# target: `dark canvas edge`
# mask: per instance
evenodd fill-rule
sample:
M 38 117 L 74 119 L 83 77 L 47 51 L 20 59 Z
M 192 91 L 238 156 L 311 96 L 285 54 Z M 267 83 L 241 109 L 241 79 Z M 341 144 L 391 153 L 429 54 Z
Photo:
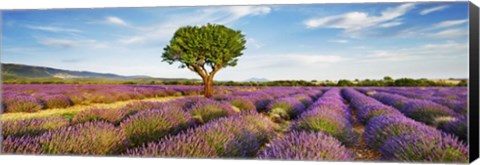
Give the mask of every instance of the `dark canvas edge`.
M 470 163 L 477 159 L 479 156 L 479 93 L 479 32 L 479 8 L 471 2 L 469 4 L 469 68 L 469 115 L 469 151 L 469 159 Z

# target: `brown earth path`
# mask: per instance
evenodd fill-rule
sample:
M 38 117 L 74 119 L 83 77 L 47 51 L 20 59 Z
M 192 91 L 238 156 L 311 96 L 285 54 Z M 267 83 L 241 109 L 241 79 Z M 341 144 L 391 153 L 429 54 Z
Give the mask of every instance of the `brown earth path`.
M 352 146 L 347 148 L 350 149 L 354 154 L 355 160 L 366 161 L 376 161 L 380 160 L 381 154 L 376 150 L 370 149 L 367 145 L 364 137 L 365 125 L 361 123 L 358 119 L 356 113 L 357 115 L 356 109 L 350 106 L 350 108 L 352 111 L 353 122 L 352 124 L 353 130 L 358 136 L 357 142 Z

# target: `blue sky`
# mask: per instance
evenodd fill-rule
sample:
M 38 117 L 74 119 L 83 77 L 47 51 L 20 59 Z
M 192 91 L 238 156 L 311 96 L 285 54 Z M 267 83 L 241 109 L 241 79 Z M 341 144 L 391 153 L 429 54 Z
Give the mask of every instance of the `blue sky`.
M 366 79 L 379 79 L 385 76 L 421 78 L 468 78 L 468 2 L 456 2 L 454 3 L 379 3 L 345 4 L 291 5 L 245 6 L 175 7 L 47 10 L 15 10 L 2 12 L 2 42 L 1 59 L 3 63 L 16 63 L 74 70 L 82 70 L 125 75 L 144 75 L 171 78 L 199 78 L 194 72 L 178 68 L 179 64 L 168 65 L 160 60 L 163 49 L 177 28 L 187 25 L 203 25 L 207 23 L 223 24 L 231 28 L 240 30 L 246 35 L 247 46 L 236 67 L 225 68 L 217 73 L 215 80 L 232 80 L 239 81 L 257 77 L 273 80 L 298 79 L 311 80 Z

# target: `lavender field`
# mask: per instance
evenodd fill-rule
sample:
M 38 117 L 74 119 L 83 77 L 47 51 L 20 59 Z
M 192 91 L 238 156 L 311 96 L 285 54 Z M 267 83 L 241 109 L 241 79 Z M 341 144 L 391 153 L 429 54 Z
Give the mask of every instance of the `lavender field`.
M 2 126 L 2 154 L 82 155 L 109 155 L 135 157 L 227 158 L 254 159 L 311 160 L 346 161 L 351 160 L 374 161 L 448 162 L 468 162 L 467 127 L 467 87 L 264 87 L 225 87 L 215 86 L 215 95 L 210 99 L 201 96 L 203 91 L 202 86 L 135 85 L 12 85 L 3 85 L 1 122 Z

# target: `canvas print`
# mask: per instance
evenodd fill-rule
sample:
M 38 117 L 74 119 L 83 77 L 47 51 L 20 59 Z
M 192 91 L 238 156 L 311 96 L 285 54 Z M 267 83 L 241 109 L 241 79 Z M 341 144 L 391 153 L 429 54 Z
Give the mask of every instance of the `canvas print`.
M 461 163 L 468 163 L 468 91 L 469 69 L 468 38 L 469 18 L 467 2 L 421 2 L 415 3 L 367 3 L 288 5 L 218 6 L 75 9 L 21 10 L 2 10 L 1 76 L 2 80 L 1 150 L 3 154 L 189 158 L 328 161 L 357 161 Z

